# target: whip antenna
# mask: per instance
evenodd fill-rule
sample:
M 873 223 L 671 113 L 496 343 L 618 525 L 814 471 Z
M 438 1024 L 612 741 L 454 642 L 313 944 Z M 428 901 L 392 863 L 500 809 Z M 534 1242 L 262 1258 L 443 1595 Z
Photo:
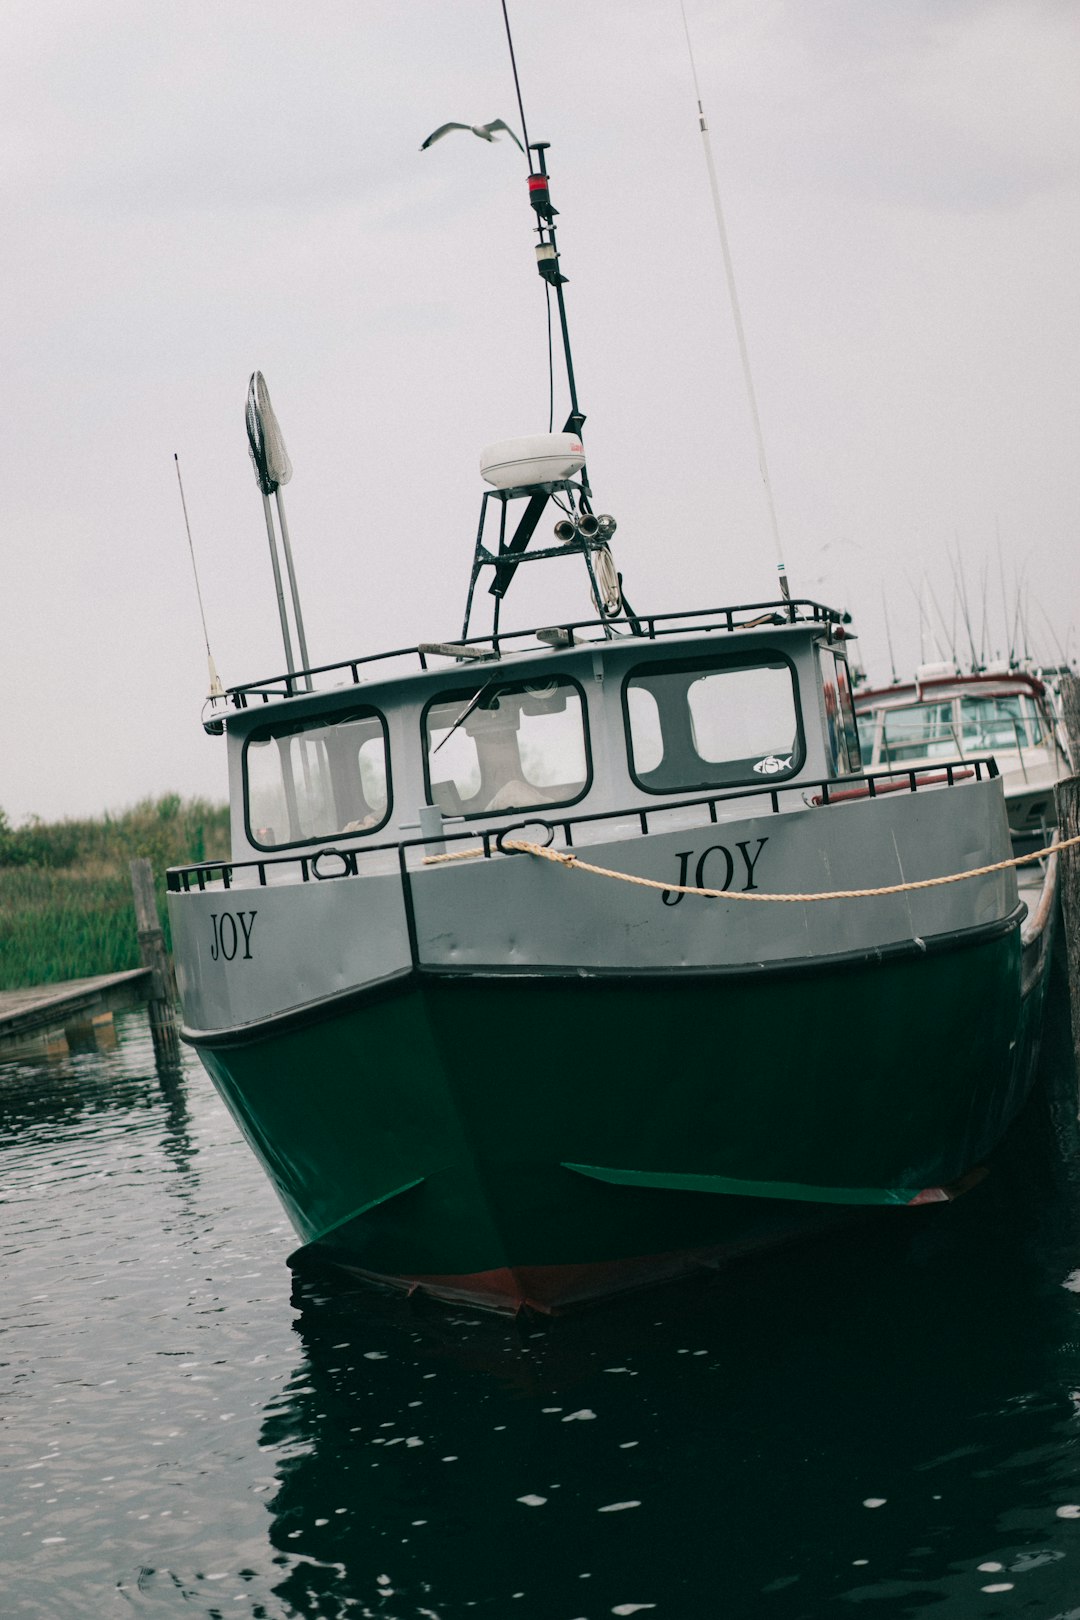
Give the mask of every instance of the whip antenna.
M 759 467 L 765 492 L 771 528 L 776 552 L 779 583 L 784 600 L 791 600 L 763 435 L 739 301 L 707 120 L 704 112 L 684 2 L 679 0 L 689 56 L 707 169 L 720 243 L 727 285 L 745 385 L 756 442 Z
M 510 57 L 521 122 L 523 138 L 526 152 L 530 152 L 529 141 L 515 53 L 507 8 L 506 0 L 501 0 L 501 6 L 508 43 Z M 535 171 L 531 154 L 528 158 L 531 173 Z
M 887 646 L 889 654 L 892 682 L 896 685 L 899 680 L 893 648 L 887 601 L 883 586 L 881 592 L 881 598 L 885 629 Z
M 193 570 L 198 603 L 208 661 L 210 684 L 208 696 L 211 700 L 225 696 L 210 649 L 203 602 L 193 546 L 190 524 L 179 463 L 178 454 L 174 452 L 174 458 L 185 526 Z

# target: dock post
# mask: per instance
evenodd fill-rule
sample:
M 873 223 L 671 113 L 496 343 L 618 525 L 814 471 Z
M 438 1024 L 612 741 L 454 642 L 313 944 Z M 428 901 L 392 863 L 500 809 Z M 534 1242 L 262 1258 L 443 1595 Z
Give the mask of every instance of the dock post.
M 1071 673 L 1062 676 L 1059 686 L 1059 696 L 1061 717 L 1070 763 L 1074 772 L 1080 772 L 1080 677 Z
M 1073 1046 L 1078 1070 L 1080 1072 L 1080 848 L 1063 850 L 1059 860 L 1059 870 Z M 1080 678 L 1068 673 L 1061 679 L 1060 690 L 1061 715 L 1069 757 L 1074 771 L 1080 770 Z M 1080 835 L 1080 775 L 1075 774 L 1058 781 L 1055 790 L 1058 829 L 1062 842 Z
M 179 1061 L 180 1049 L 174 1010 L 176 990 L 172 966 L 166 949 L 158 912 L 151 865 L 147 858 L 138 858 L 131 861 L 130 866 L 141 961 L 153 974 L 148 1005 L 148 1015 L 156 1058 L 175 1065 Z

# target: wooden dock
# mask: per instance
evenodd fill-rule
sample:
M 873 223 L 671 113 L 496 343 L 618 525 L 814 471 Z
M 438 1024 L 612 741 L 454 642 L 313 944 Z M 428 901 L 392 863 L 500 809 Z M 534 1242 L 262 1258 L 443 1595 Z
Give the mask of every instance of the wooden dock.
M 113 1012 L 146 1003 L 153 987 L 153 971 L 147 967 L 12 991 L 0 991 L 0 1056 L 27 1046 L 48 1052 L 62 1052 L 76 1044 L 107 1044 L 113 1034 Z

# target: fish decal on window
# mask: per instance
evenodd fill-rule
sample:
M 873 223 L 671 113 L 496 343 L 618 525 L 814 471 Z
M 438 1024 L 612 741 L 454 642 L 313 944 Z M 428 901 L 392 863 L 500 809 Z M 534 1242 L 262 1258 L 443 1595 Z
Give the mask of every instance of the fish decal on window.
M 792 764 L 792 755 L 782 758 L 771 754 L 766 756 L 753 766 L 753 771 L 758 774 L 767 775 L 774 775 L 789 770 Z

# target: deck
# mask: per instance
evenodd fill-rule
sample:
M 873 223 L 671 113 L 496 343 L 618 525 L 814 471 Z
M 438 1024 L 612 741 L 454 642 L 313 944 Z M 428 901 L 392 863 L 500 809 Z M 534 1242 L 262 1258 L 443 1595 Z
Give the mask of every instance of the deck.
M 149 995 L 153 975 L 149 968 L 131 970 L 23 989 L 0 992 L 0 1055 L 26 1045 L 57 1051 L 67 1050 L 70 1036 L 86 1035 L 94 1037 L 111 1032 L 113 1012 L 142 1004 Z

